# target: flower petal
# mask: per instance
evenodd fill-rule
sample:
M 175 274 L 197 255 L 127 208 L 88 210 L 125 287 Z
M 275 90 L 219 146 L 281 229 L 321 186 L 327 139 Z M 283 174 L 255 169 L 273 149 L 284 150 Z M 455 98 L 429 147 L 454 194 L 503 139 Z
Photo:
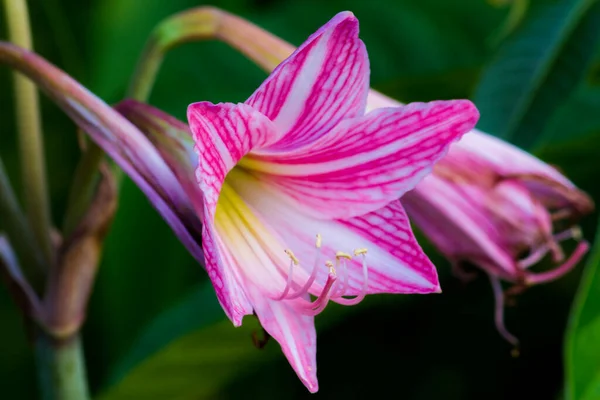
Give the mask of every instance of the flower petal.
M 133 100 L 127 99 L 113 107 L 140 129 L 153 144 L 177 178 L 199 214 L 202 214 L 202 195 L 194 176 L 194 171 L 198 163 L 198 158 L 193 149 L 193 140 L 188 125 L 166 113 L 147 104 Z
M 304 273 L 293 277 L 300 285 L 311 271 L 316 250 L 315 245 L 315 234 L 322 235 L 322 258 L 318 267 L 325 270 L 324 263 L 326 258 L 334 259 L 337 250 L 351 253 L 357 248 L 368 248 L 367 263 L 369 268 L 368 293 L 428 293 L 440 291 L 435 269 L 418 244 L 411 230 L 408 219 L 398 199 L 384 207 L 369 214 L 345 220 L 328 220 L 316 219 L 298 212 L 269 181 L 265 181 L 236 169 L 236 175 L 244 174 L 245 179 L 231 179 L 236 192 L 254 209 L 261 213 L 264 224 L 277 233 L 287 248 L 291 249 L 300 260 L 300 265 L 305 268 Z M 350 285 L 347 295 L 356 295 L 362 287 L 362 265 L 360 259 L 354 259 L 350 264 Z M 325 273 L 321 273 L 311 289 L 311 293 L 319 294 L 325 282 Z
M 358 21 L 351 12 L 341 12 L 310 37 L 288 58 L 279 65 L 262 85 L 246 102 L 272 120 L 282 135 L 281 140 L 264 150 L 258 151 L 267 153 L 288 150 L 311 142 L 330 130 L 343 119 L 364 114 L 369 82 L 369 67 L 368 58 L 364 44 L 358 37 Z
M 263 295 L 258 289 L 250 287 L 249 292 L 258 317 L 262 326 L 281 346 L 282 350 L 298 376 L 312 394 L 318 391 L 318 384 L 316 374 L 316 334 L 313 316 L 303 315 L 296 309 L 301 307 L 300 302 L 310 300 L 308 295 L 303 299 L 280 301 L 271 300 Z
M 369 250 L 366 259 L 369 266 L 369 288 L 368 293 L 423 293 L 441 292 L 436 269 L 418 243 L 412 231 L 408 217 L 399 200 L 395 200 L 382 208 L 362 216 L 336 222 L 346 227 L 355 235 L 360 237 L 360 243 Z M 353 275 L 354 279 L 350 279 L 351 294 L 356 294 L 360 291 L 361 279 L 361 270 L 358 261 L 354 261 Z
M 517 267 L 508 249 L 501 247 L 503 236 L 481 202 L 487 197 L 476 187 L 461 186 L 462 192 L 454 185 L 432 174 L 428 176 L 412 191 L 405 194 L 402 199 L 402 203 L 413 221 L 436 246 L 441 252 L 454 261 L 470 261 L 475 263 L 484 264 L 496 275 L 512 279 L 515 275 Z
M 242 161 L 242 165 L 272 176 L 272 180 L 280 190 L 288 195 L 294 205 L 314 217 L 327 218 L 347 218 L 364 214 L 381 208 L 413 188 L 431 169 L 434 163 L 444 156 L 450 144 L 472 128 L 477 121 L 478 112 L 471 102 L 462 100 L 425 103 L 413 103 L 403 107 L 378 109 L 362 117 L 345 120 L 325 136 L 315 142 L 294 151 L 268 156 L 252 154 Z
M 572 207 L 574 211 L 580 215 L 588 214 L 593 208 L 593 202 L 585 193 L 577 189 L 561 172 L 532 155 L 509 143 L 480 131 L 474 130 L 455 145 L 450 153 L 451 157 L 477 157 L 487 164 L 489 169 L 493 170 L 505 178 L 519 178 L 532 193 L 536 197 L 547 206 L 553 208 Z
M 262 145 L 274 136 L 275 128 L 266 117 L 244 104 L 237 105 L 229 103 L 215 105 L 207 102 L 191 104 L 188 110 L 188 118 L 195 143 L 195 150 L 198 155 L 198 167 L 196 171 L 196 177 L 203 195 L 204 206 L 203 221 L 204 225 L 203 236 L 203 246 L 205 253 L 207 272 L 212 281 L 220 301 L 228 315 L 236 325 L 240 325 L 243 316 L 252 312 L 252 307 L 248 300 L 238 277 L 238 269 L 227 245 L 223 243 L 215 229 L 215 216 L 219 197 L 226 175 L 244 155 L 254 147 Z
M 241 326 L 243 317 L 252 313 L 253 308 L 247 296 L 240 277 L 238 274 L 239 269 L 235 267 L 235 259 L 233 259 L 226 244 L 219 237 L 212 222 L 211 216 L 207 215 L 208 211 L 205 208 L 204 215 L 205 222 L 202 234 L 203 247 L 205 256 L 205 266 L 214 288 L 218 299 L 228 317 L 232 320 L 234 326 Z
M 188 119 L 195 143 L 195 150 L 199 156 L 196 177 L 201 190 L 204 196 L 205 206 L 210 214 L 213 218 L 222 184 L 228 172 L 253 148 L 263 146 L 271 141 L 277 135 L 275 126 L 265 116 L 248 105 L 227 103 L 214 104 L 207 102 L 192 103 L 188 108 Z

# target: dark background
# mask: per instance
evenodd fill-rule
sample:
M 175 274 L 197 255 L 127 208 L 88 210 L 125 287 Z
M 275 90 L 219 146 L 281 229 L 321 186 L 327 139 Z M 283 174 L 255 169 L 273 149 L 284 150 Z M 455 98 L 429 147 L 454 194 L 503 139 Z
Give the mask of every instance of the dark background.
M 101 399 L 306 398 L 310 397 L 273 340 L 261 351 L 252 346 L 251 334 L 259 329 L 251 316 L 236 330 L 224 317 L 202 270 L 191 258 L 137 188 L 127 179 L 122 186 L 119 210 L 107 242 L 84 333 L 89 379 L 93 392 Z M 563 385 L 562 348 L 569 310 L 580 279 L 581 267 L 555 283 L 532 288 L 518 298 L 517 306 L 507 309 L 506 324 L 522 341 L 519 358 L 511 356 L 511 347 L 496 332 L 493 321 L 493 296 L 485 275 L 466 285 L 450 275 L 449 266 L 422 240 L 439 269 L 444 294 L 423 296 L 371 296 L 352 309 L 333 305 L 317 318 L 320 398 L 487 399 L 555 399 L 561 396 Z M 243 16 L 296 45 L 341 10 L 351 10 L 358 16 L 371 61 L 372 87 L 402 101 L 460 98 L 474 98 L 483 73 L 507 44 L 502 29 L 509 14 L 509 1 L 460 0 L 294 0 L 222 0 L 211 4 Z M 121 99 L 147 35 L 159 21 L 173 13 L 203 3 L 191 0 L 38 0 L 29 2 L 36 50 L 111 104 Z M 190 43 L 172 51 L 166 59 L 149 102 L 183 119 L 187 105 L 195 101 L 244 101 L 266 76 L 260 69 L 221 42 Z M 579 186 L 600 200 L 596 174 L 599 126 L 576 115 L 586 106 L 578 99 L 561 107 L 564 118 L 551 124 L 528 148 L 547 161 L 558 165 Z M 0 386 L 3 400 L 38 398 L 33 355 L 18 311 L 4 288 L 0 287 Z M 64 214 L 68 187 L 79 155 L 74 126 L 56 107 L 43 99 L 43 118 L 54 222 L 59 226 Z M 0 71 L 0 151 L 16 189 L 20 190 L 9 70 L 3 67 Z M 594 238 L 596 216 L 589 216 L 583 223 L 587 238 Z M 596 62 L 589 70 L 590 85 L 598 85 L 600 78 Z M 493 123 L 482 114 L 484 128 L 493 129 Z M 566 126 L 573 130 L 556 134 L 556 126 Z M 0 13 L 0 29 L 4 30 L 4 16 Z M 582 50 L 597 55 L 597 47 Z M 579 94 L 568 93 L 565 102 Z M 576 123 L 568 124 L 570 111 Z

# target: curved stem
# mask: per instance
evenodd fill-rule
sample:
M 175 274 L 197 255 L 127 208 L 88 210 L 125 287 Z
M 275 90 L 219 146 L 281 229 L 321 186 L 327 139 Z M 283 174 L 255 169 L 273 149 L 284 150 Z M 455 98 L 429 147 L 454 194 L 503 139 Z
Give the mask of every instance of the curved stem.
M 149 97 L 165 54 L 165 50 L 161 48 L 155 38 L 151 37 L 148 41 L 138 64 L 130 82 L 126 97 L 134 99 L 142 102 L 146 101 Z
M 104 152 L 95 142 L 90 142 L 76 167 L 73 179 L 71 183 L 67 204 L 67 209 L 63 226 L 63 233 L 66 237 L 73 231 L 85 213 L 92 201 L 96 185 L 99 179 L 99 168 L 100 164 L 104 159 Z
M 39 332 L 36 342 L 36 351 L 39 377 L 42 389 L 41 398 L 44 400 L 85 400 L 90 398 L 87 386 L 87 379 L 82 347 L 79 336 L 72 337 L 67 340 L 56 340 L 50 337 L 45 332 Z
M 143 53 L 138 63 L 129 88 L 128 96 L 140 101 L 144 101 L 148 98 L 165 55 L 171 49 L 187 42 L 216 39 L 224 42 L 241 52 L 256 63 L 267 72 L 271 71 L 294 51 L 295 47 L 248 21 L 214 7 L 202 6 L 175 15 L 164 20 L 156 27 L 147 43 Z
M 50 235 L 51 221 L 48 194 L 43 140 L 42 135 L 38 93 L 34 84 L 29 79 L 18 73 L 14 73 L 14 82 L 17 125 L 19 132 L 19 143 L 21 159 L 21 168 L 26 212 L 38 245 L 48 265 L 53 263 L 53 248 Z M 22 48 L 31 49 L 32 45 L 28 12 L 25 0 L 4 0 L 4 4 L 10 40 Z
M 32 286 L 37 289 L 41 289 L 42 283 L 41 274 L 44 269 L 45 265 L 40 253 L 36 250 L 35 243 L 35 239 L 26 218 L 19 205 L 5 170 L 2 160 L 0 158 L 0 219 L 7 234 L 20 260 L 20 264 L 27 268 L 26 275 Z

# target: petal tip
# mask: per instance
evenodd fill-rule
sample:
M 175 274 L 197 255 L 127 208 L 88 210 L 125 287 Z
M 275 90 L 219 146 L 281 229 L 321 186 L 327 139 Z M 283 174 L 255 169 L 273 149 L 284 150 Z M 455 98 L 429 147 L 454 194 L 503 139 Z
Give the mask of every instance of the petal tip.
M 473 124 L 473 128 L 475 126 L 480 117 L 480 113 L 474 103 L 469 100 L 457 100 L 457 107 L 463 110 L 463 111 L 468 117 L 468 122 Z
M 317 393 L 319 389 L 318 384 L 319 383 L 315 380 L 313 383 L 305 382 L 303 382 L 311 394 Z

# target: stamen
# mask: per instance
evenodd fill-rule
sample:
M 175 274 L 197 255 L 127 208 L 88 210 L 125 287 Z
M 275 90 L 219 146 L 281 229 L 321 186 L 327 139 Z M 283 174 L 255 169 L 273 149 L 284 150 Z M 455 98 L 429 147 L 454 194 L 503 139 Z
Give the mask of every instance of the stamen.
M 336 253 L 336 260 L 340 260 L 342 258 L 346 258 L 344 259 L 350 260 L 352 259 L 351 255 L 340 251 L 339 251 L 337 252 Z
M 330 273 L 331 273 L 335 274 L 335 270 L 334 265 L 330 260 L 328 260 L 325 262 L 325 266 L 329 268 Z
M 569 239 L 573 239 L 579 242 L 582 238 L 582 232 L 580 227 L 578 226 L 574 226 L 553 236 L 554 240 L 558 242 L 561 242 Z
M 554 243 L 557 247 L 558 243 L 570 239 L 578 241 L 582 240 L 582 234 L 581 229 L 577 226 L 576 226 L 554 235 L 548 243 L 545 243 L 531 253 L 523 259 L 518 261 L 518 267 L 522 269 L 526 269 L 534 264 L 538 263 L 548 252 L 554 250 L 549 245 L 549 243 Z M 560 262 L 565 258 L 561 248 L 560 253 L 560 257 L 557 258 L 556 254 L 554 252 L 553 262 Z
M 589 243 L 585 241 L 581 241 L 576 248 L 567 261 L 554 269 L 546 272 L 536 273 L 527 273 L 526 282 L 530 285 L 549 282 L 559 278 L 574 268 L 587 252 L 589 249 Z
M 515 346 L 517 346 L 519 342 L 517 338 L 508 331 L 504 323 L 504 295 L 500 281 L 497 277 L 490 275 L 489 276 L 495 299 L 495 321 L 496 327 L 501 336 L 510 343 Z
M 351 299 L 346 299 L 342 297 L 336 298 L 336 302 L 345 305 L 355 305 L 362 301 L 366 295 L 368 290 L 368 267 L 366 261 L 366 257 L 367 249 L 361 248 L 354 251 L 355 256 L 362 256 L 363 285 L 362 284 L 361 292 L 355 297 Z
M 336 298 L 343 296 L 346 291 L 348 287 L 348 268 L 346 262 L 346 258 L 341 256 L 341 259 L 336 257 L 336 263 L 342 267 L 340 267 L 342 278 L 342 283 L 340 287 L 340 282 L 337 283 L 335 293 L 331 297 Z
M 283 300 L 287 295 L 291 287 L 293 280 L 293 267 L 299 263 L 295 262 L 292 254 L 291 251 L 285 250 L 286 254 L 291 257 L 290 258 L 290 264 L 288 272 L 287 280 L 286 285 L 283 292 L 282 293 L 279 297 L 275 298 L 275 300 Z
M 333 263 L 331 261 L 327 261 L 325 264 L 329 269 L 328 278 L 324 287 L 321 293 L 315 301 L 311 302 L 307 302 L 302 312 L 307 315 L 316 315 L 320 313 L 325 308 L 329 301 L 331 297 L 331 290 L 333 286 L 337 279 Z
M 548 253 L 548 248 L 545 244 L 540 247 L 532 252 L 525 258 L 518 261 L 517 265 L 520 269 L 524 270 L 540 261 Z
M 342 283 L 341 288 L 339 281 L 336 286 L 336 290 L 332 297 L 335 298 L 343 296 L 348 287 L 348 268 L 346 264 L 346 260 L 351 260 L 352 258 L 350 254 L 340 251 L 336 251 L 336 266 L 341 266 L 342 279 Z
M 330 260 L 326 261 L 325 264 L 329 271 L 327 279 L 320 293 L 314 301 L 302 300 L 301 313 L 309 315 L 315 315 L 321 312 L 326 306 L 331 298 L 335 298 L 340 304 L 349 305 L 353 305 L 359 303 L 366 295 L 368 288 L 368 268 L 366 262 L 366 257 L 367 249 L 363 248 L 359 248 L 354 251 L 354 256 L 362 256 L 363 281 L 361 290 L 359 294 L 353 298 L 347 299 L 343 297 L 349 287 L 349 269 L 348 260 L 352 260 L 352 255 L 338 250 L 335 255 L 335 264 Z M 320 234 L 317 234 L 315 244 L 316 250 L 316 256 L 314 265 L 311 273 L 308 279 L 300 289 L 290 294 L 294 282 L 293 276 L 294 270 L 294 266 L 300 265 L 300 261 L 289 248 L 284 250 L 290 261 L 286 285 L 281 295 L 275 300 L 294 299 L 307 294 L 317 278 L 318 272 L 319 259 L 321 254 L 322 238 Z M 338 277 L 336 269 L 340 268 L 341 282 L 338 281 Z
M 318 272 L 318 265 L 321 253 L 321 244 L 322 242 L 320 234 L 317 234 L 315 246 L 317 250 L 315 260 L 311 274 L 309 278 L 301 288 L 297 292 L 287 295 L 290 289 L 293 281 L 292 276 L 292 272 L 293 264 L 299 265 L 299 260 L 295 257 L 292 258 L 293 254 L 290 250 L 286 250 L 286 254 L 292 259 L 292 263 L 290 266 L 286 287 L 284 291 L 280 297 L 275 300 L 294 299 L 299 297 L 306 293 L 311 286 L 314 282 L 317 276 Z
M 292 251 L 288 249 L 287 249 L 283 251 L 289 256 L 292 261 L 294 265 L 298 265 L 299 263 L 299 262 L 298 258 L 294 255 Z

